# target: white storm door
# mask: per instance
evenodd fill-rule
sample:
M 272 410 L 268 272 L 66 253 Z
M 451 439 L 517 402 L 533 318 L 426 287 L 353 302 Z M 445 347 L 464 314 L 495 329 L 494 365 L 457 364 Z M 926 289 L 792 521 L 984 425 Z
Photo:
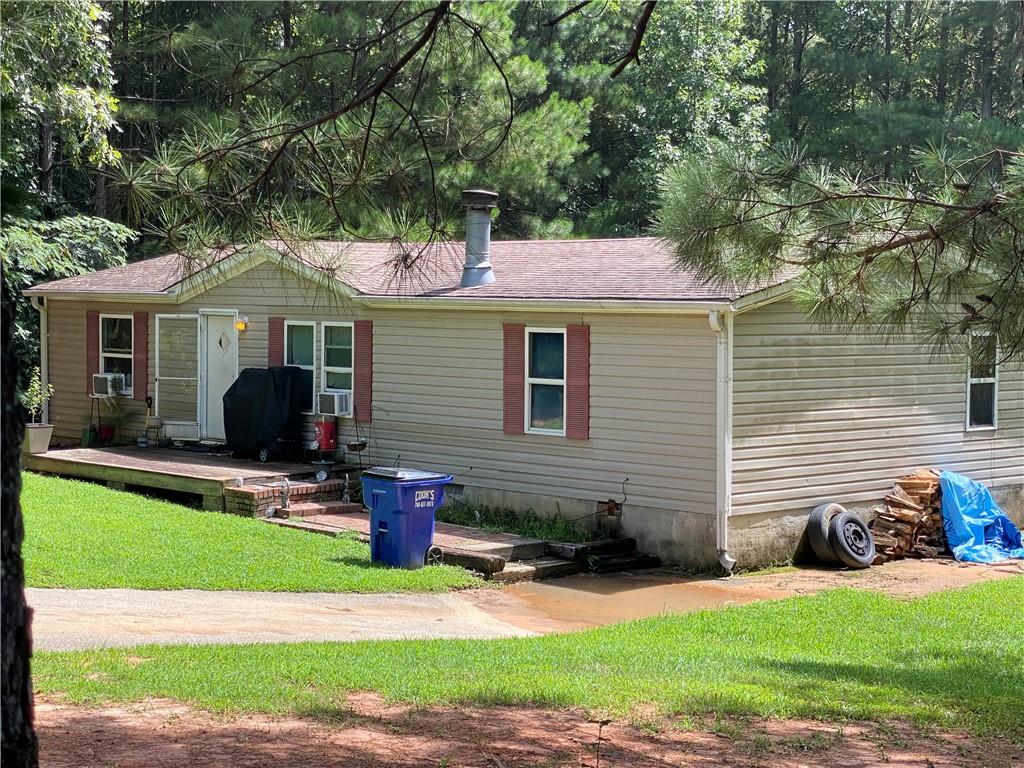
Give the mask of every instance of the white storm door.
M 203 435 L 204 439 L 225 440 L 223 396 L 238 375 L 238 337 L 235 325 L 236 313 L 232 310 L 230 314 L 225 312 L 202 312 L 204 331 L 202 381 L 203 397 Z

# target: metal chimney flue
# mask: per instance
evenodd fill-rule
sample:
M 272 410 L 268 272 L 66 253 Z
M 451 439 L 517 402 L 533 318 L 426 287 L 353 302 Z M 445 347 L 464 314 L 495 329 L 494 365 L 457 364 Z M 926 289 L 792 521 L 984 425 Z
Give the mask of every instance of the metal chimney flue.
M 498 195 L 493 191 L 478 189 L 462 191 L 462 200 L 466 212 L 465 261 L 461 281 L 461 287 L 475 287 L 493 283 L 496 279 L 489 260 L 491 219 L 490 212 L 495 206 Z

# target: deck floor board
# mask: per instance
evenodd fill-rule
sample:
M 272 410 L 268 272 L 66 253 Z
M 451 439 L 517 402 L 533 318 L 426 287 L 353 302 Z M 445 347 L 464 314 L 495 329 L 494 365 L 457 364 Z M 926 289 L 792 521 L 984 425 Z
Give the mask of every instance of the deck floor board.
M 110 447 L 106 448 L 74 448 L 53 450 L 46 453 L 26 456 L 24 460 L 25 469 L 63 476 L 99 481 L 115 487 L 131 486 L 183 492 L 202 496 L 205 508 L 223 510 L 223 495 L 225 487 L 234 485 L 239 479 L 245 484 L 309 476 L 322 466 L 297 462 L 274 461 L 261 463 L 251 460 L 165 448 Z M 334 465 L 335 472 L 346 469 L 345 465 Z

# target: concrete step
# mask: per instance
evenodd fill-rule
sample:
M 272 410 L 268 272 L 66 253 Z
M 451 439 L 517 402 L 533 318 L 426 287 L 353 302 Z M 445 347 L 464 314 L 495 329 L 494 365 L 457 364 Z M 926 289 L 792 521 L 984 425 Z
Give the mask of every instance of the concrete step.
M 474 551 L 469 549 L 440 546 L 444 563 L 459 566 L 483 574 L 486 579 L 504 570 L 506 566 L 506 560 L 500 556 L 489 553 Z
M 291 504 L 287 509 L 279 507 L 275 508 L 275 517 L 290 518 L 298 518 L 332 514 L 343 514 L 360 513 L 364 510 L 360 503 L 332 500 L 330 501 L 308 502 L 299 502 Z
M 528 560 L 543 557 L 547 554 L 546 550 L 547 542 L 543 540 L 524 538 L 498 542 L 491 542 L 469 543 L 462 545 L 460 549 L 486 554 L 503 558 L 506 562 L 511 561 Z
M 541 557 L 529 560 L 510 562 L 506 563 L 504 569 L 490 576 L 492 580 L 504 583 L 541 580 L 571 575 L 581 572 L 583 568 L 583 563 L 550 557 Z

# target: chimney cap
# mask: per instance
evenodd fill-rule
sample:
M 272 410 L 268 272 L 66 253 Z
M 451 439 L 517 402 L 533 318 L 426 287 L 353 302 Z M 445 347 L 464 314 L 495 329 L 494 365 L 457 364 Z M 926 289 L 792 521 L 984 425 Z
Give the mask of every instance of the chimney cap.
M 497 192 L 483 189 L 470 189 L 462 191 L 462 202 L 465 207 L 470 208 L 476 208 L 489 209 L 495 207 L 498 196 Z

